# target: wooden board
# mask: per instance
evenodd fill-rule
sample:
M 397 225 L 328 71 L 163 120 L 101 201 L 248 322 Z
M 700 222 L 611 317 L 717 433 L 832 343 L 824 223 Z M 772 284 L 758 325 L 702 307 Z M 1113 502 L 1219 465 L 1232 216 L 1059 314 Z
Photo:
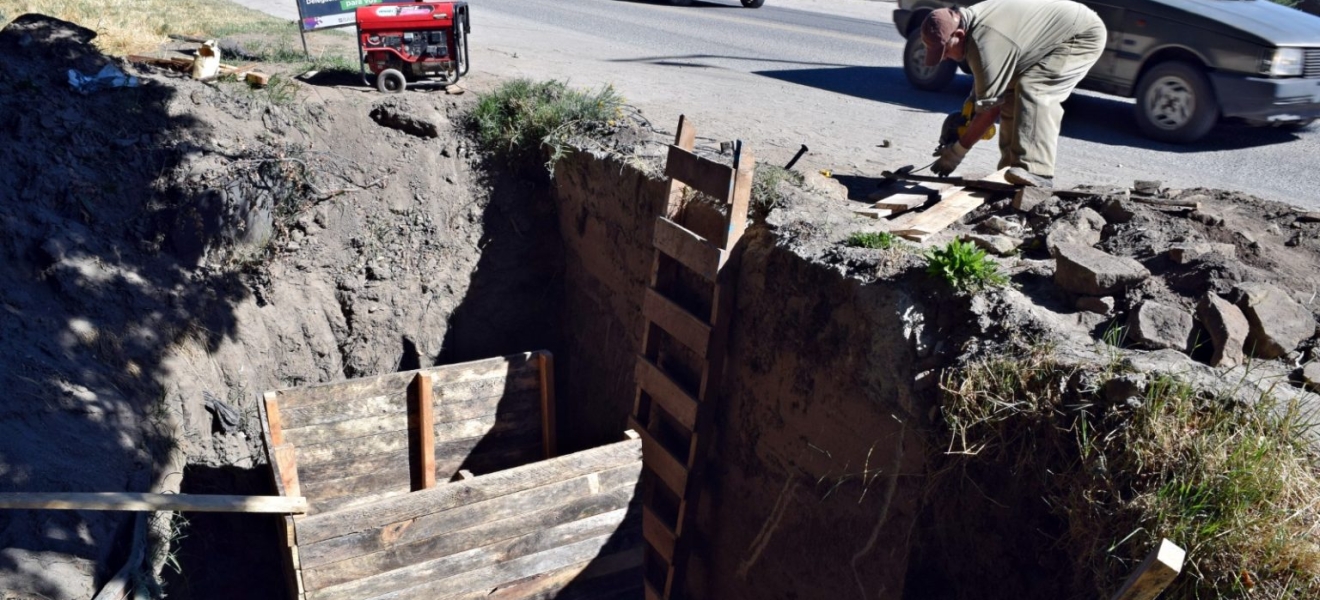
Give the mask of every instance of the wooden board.
M 291 430 L 288 435 L 298 447 L 300 464 L 307 466 L 359 458 L 401 450 L 406 450 L 408 446 L 407 423 L 406 414 L 388 417 L 388 431 L 376 434 L 377 423 L 363 423 L 359 434 L 350 435 L 319 443 L 300 443 Z M 540 434 L 541 418 L 539 409 L 505 417 L 491 416 L 451 423 L 436 423 L 433 428 L 438 445 L 447 441 L 475 438 L 497 432 L 528 431 Z
M 401 522 L 450 509 L 567 479 L 595 473 L 637 461 L 641 455 L 640 443 L 629 440 L 495 473 L 472 480 L 453 483 L 443 486 L 381 501 L 370 506 L 308 516 L 301 521 L 298 528 L 298 542 L 303 545 L 374 527 Z
M 936 192 L 932 190 L 927 193 L 907 193 L 893 194 L 877 198 L 872 207 L 879 209 L 889 209 L 895 214 L 924 206 Z
M 557 443 L 556 410 L 554 398 L 554 363 L 552 354 L 547 351 L 537 352 L 539 360 L 541 412 L 542 420 L 543 457 L 548 459 L 557 455 Z
M 646 428 L 637 423 L 635 419 L 630 418 L 630 427 L 640 435 L 643 446 L 644 464 L 649 469 L 674 493 L 681 497 L 686 489 L 688 474 L 687 468 L 666 448 L 655 439 Z
M 466 399 L 457 399 L 450 397 L 444 392 L 436 393 L 433 388 L 433 411 L 435 422 L 442 423 L 466 420 L 502 413 L 539 408 L 539 374 L 528 374 L 527 382 L 508 380 L 508 390 L 496 390 L 483 396 Z M 345 403 L 341 406 L 316 405 L 302 409 L 281 410 L 285 432 L 298 432 L 293 435 L 307 435 L 303 430 L 320 427 L 332 431 L 340 424 L 363 419 L 402 415 L 407 412 L 407 395 L 405 389 L 400 389 L 397 394 L 373 397 Z M 324 440 L 335 439 L 336 433 L 310 435 L 322 435 Z M 304 437 L 301 443 L 308 443 L 310 438 Z
M 148 511 L 255 513 L 299 514 L 307 512 L 307 500 L 303 497 L 132 493 L 128 492 L 83 493 L 0 493 L 0 509 L 61 510 Z
M 432 377 L 434 385 L 438 387 L 453 387 L 457 384 L 488 379 L 504 379 L 521 372 L 536 373 L 537 366 L 531 353 L 520 354 L 410 371 L 406 371 L 342 382 L 323 384 L 276 391 L 282 411 L 322 403 L 344 403 L 372 397 L 402 392 L 417 373 L 424 372 Z
M 698 360 L 704 360 L 710 340 L 711 329 L 708 323 L 662 295 L 654 289 L 648 288 L 643 302 L 643 313 L 647 319 L 654 323 L 676 340 L 694 352 Z
M 639 355 L 635 367 L 635 378 L 638 386 L 663 408 L 671 416 L 689 430 L 693 428 L 697 419 L 698 401 L 649 360 Z
M 659 217 L 656 221 L 654 232 L 653 244 L 656 249 L 675 260 L 705 279 L 713 282 L 727 254 L 703 238 L 664 217 Z
M 573 600 L 604 597 L 635 598 L 640 596 L 642 556 L 641 552 L 634 550 L 597 557 L 556 570 L 538 574 L 505 584 L 493 589 L 482 589 L 450 597 L 445 600 Z M 618 595 L 605 595 L 615 591 Z M 631 590 L 636 590 L 631 594 L 626 594 Z
M 1186 551 L 1165 538 L 1149 555 L 1112 598 L 1112 600 L 1153 600 L 1179 575 L 1185 559 Z
M 701 157 L 675 145 L 670 145 L 666 166 L 666 175 L 682 182 L 722 203 L 729 202 L 732 197 L 734 176 L 734 171 L 732 167 Z
M 996 193 L 969 189 L 951 188 L 957 190 L 946 194 L 941 200 L 923 212 L 905 215 L 903 223 L 896 223 L 891 229 L 892 233 L 911 240 L 922 241 L 927 237 L 944 229 L 980 206 Z M 982 180 L 992 182 L 1005 183 L 1003 176 L 1007 169 L 1002 169 Z
M 667 561 L 672 561 L 676 540 L 676 536 L 670 527 L 664 523 L 649 507 L 643 508 L 642 527 L 643 535 L 648 544 Z

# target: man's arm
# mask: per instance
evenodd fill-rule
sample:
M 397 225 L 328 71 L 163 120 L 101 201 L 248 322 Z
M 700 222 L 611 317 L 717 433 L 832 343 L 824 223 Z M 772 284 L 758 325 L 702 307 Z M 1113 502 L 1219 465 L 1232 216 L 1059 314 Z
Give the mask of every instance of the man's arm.
M 997 120 L 1001 111 L 1002 106 L 996 106 L 976 113 L 967 128 L 964 134 L 960 137 L 959 142 L 963 147 L 969 149 L 976 143 L 981 140 L 984 135 Z

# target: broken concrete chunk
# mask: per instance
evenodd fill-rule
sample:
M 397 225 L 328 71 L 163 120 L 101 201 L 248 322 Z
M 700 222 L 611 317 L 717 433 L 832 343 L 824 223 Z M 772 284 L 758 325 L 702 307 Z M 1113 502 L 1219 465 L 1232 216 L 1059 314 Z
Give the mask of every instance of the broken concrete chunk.
M 1141 194 L 1158 195 L 1162 186 L 1162 181 L 1154 180 L 1135 180 L 1133 186 L 1133 192 Z
M 1055 247 L 1057 263 L 1055 275 L 1055 283 L 1067 291 L 1079 294 L 1094 296 L 1104 296 L 1120 290 L 1127 286 L 1143 281 L 1149 277 L 1150 273 L 1143 265 L 1132 259 L 1114 256 L 1088 246 L 1063 243 Z
M 1149 349 L 1172 349 L 1184 352 L 1188 352 L 1193 325 L 1193 317 L 1184 310 L 1151 301 L 1145 301 L 1130 314 L 1127 324 L 1129 338 Z
M 1250 327 L 1246 348 L 1254 356 L 1267 359 L 1284 357 L 1316 332 L 1316 323 L 1309 310 L 1289 297 L 1286 292 L 1270 284 L 1255 282 L 1238 284 L 1234 291 L 1237 297 L 1237 304 L 1248 320 Z
M 976 230 L 984 233 L 1004 235 L 1014 235 L 1018 233 L 1022 230 L 1022 226 L 1019 222 L 999 216 L 991 216 L 977 225 Z
M 1114 298 L 1108 296 L 1104 297 L 1082 296 L 1077 299 L 1075 306 L 1079 310 L 1105 315 L 1110 314 L 1114 309 L 1116 303 Z
M 1001 256 L 1009 255 L 1017 251 L 1024 241 L 1014 237 L 1003 235 L 965 234 L 962 239 L 971 242 L 990 253 Z
M 1089 208 L 1083 208 L 1070 214 L 1063 219 L 1051 225 L 1046 237 L 1046 247 L 1053 256 L 1055 246 L 1061 243 L 1068 243 L 1087 246 L 1093 246 L 1101 241 L 1101 233 L 1106 222 L 1102 216 Z
M 1105 205 L 1103 215 L 1107 221 L 1121 224 L 1130 222 L 1135 217 L 1136 213 L 1130 202 L 1122 199 L 1112 199 Z
M 1172 261 L 1178 264 L 1183 265 L 1199 260 L 1210 255 L 1218 255 L 1229 259 L 1236 258 L 1236 248 L 1233 244 L 1223 243 L 1197 242 L 1174 245 L 1169 250 L 1169 256 Z
M 1315 393 L 1320 393 L 1320 362 L 1313 362 L 1302 368 L 1302 378 L 1306 388 Z
M 1238 307 L 1222 299 L 1217 295 L 1212 293 L 1203 298 L 1197 307 L 1197 316 L 1209 333 L 1213 343 L 1214 353 L 1210 362 L 1210 366 L 1230 368 L 1244 363 L 1243 349 L 1250 331 L 1250 326 L 1245 316 Z
M 1029 212 L 1041 204 L 1050 200 L 1052 195 L 1049 189 L 1037 187 L 1022 187 L 1016 193 L 1012 201 L 1012 207 L 1017 210 L 1023 212 Z

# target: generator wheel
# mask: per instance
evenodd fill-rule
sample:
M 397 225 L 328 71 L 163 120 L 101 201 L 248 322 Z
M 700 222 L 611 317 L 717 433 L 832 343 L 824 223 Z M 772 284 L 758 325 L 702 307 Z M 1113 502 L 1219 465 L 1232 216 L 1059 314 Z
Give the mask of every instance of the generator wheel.
M 400 93 L 406 89 L 406 80 L 404 74 L 398 70 L 394 69 L 386 69 L 377 75 L 376 80 L 376 86 L 381 93 Z

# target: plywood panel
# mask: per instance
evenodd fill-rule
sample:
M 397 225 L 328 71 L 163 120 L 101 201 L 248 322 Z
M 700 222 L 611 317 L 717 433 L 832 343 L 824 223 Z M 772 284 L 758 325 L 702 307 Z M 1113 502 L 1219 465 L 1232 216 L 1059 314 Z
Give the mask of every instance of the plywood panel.
M 317 385 L 277 391 L 281 409 L 285 410 L 332 402 L 349 402 L 403 391 L 417 373 L 424 372 L 432 376 L 434 385 L 438 387 L 451 387 L 480 380 L 504 378 L 524 372 L 535 372 L 536 366 L 531 353 L 521 354 L 417 370 L 401 372 L 341 382 Z

